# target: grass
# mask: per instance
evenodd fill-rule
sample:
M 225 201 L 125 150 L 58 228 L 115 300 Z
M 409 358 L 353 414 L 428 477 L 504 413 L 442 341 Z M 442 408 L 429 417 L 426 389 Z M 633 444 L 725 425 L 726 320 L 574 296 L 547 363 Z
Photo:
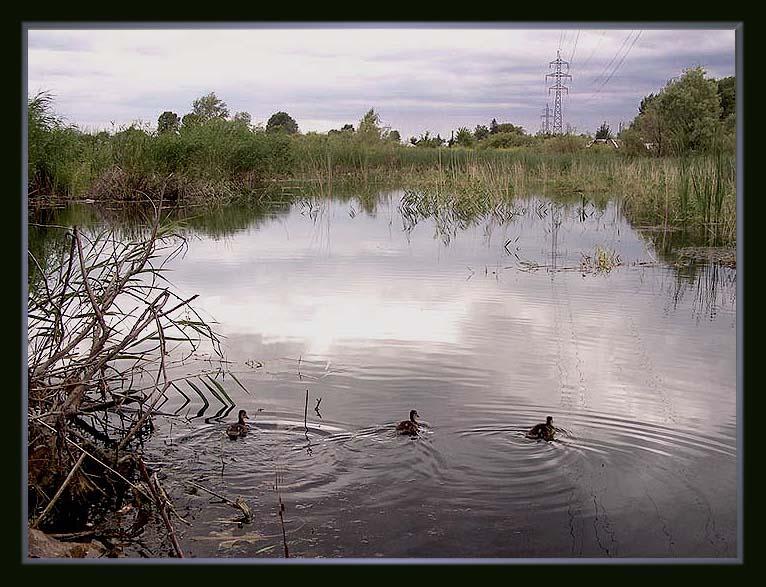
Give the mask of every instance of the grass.
M 586 194 L 591 198 L 621 198 L 625 215 L 635 224 L 688 227 L 709 244 L 734 244 L 736 237 L 735 167 L 733 154 L 726 152 L 672 158 L 630 157 L 610 149 L 586 148 L 584 137 L 529 137 L 524 146 L 508 148 L 418 148 L 382 140 L 367 140 L 357 135 L 289 135 L 252 130 L 240 123 L 220 119 L 159 135 L 134 126 L 111 133 L 88 134 L 66 125 L 53 114 L 50 97 L 41 93 L 29 102 L 29 203 L 47 205 L 55 201 L 88 198 L 100 201 L 140 201 L 161 194 L 166 201 L 188 204 L 223 205 L 239 200 L 284 198 L 286 184 L 292 185 L 289 198 L 302 190 L 327 194 L 349 189 L 373 191 L 385 188 L 406 188 L 419 191 L 425 198 L 446 201 L 460 207 L 492 208 L 501 199 L 532 193 Z

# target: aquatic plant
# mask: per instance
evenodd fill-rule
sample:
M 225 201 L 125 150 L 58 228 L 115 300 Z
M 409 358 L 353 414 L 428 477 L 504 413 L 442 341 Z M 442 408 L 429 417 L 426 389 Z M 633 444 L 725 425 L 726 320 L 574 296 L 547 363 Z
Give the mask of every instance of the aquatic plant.
M 173 224 L 162 220 L 159 206 L 135 239 L 120 238 L 111 230 L 88 234 L 77 227 L 66 231 L 67 245 L 43 267 L 30 251 L 30 264 L 36 266 L 39 283 L 30 289 L 28 301 L 27 427 L 29 516 L 31 528 L 81 528 L 91 514 L 91 502 L 99 496 L 115 503 L 137 500 L 137 505 L 154 503 L 161 515 L 177 556 L 182 556 L 167 514 L 168 506 L 155 475 L 149 476 L 141 456 L 140 441 L 153 430 L 152 420 L 169 393 L 183 392 L 178 385 L 197 377 L 220 402 L 234 406 L 216 377 L 226 369 L 213 367 L 192 373 L 177 370 L 194 352 L 222 358 L 218 337 L 191 304 L 197 296 L 181 297 L 164 279 L 165 264 L 185 251 L 185 242 Z M 143 485 L 131 478 L 139 473 L 144 477 Z

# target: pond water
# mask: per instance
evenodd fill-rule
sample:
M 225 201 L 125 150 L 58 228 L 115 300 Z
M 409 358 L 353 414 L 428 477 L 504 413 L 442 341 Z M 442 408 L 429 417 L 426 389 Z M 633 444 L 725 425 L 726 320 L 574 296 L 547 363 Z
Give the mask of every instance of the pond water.
M 194 305 L 217 322 L 228 364 L 249 394 L 230 377 L 221 381 L 237 407 L 174 395 L 160 409 L 179 417 L 161 420 L 147 448 L 180 514 L 192 525 L 176 524 L 185 553 L 197 557 L 283 557 L 286 543 L 291 557 L 735 557 L 737 550 L 736 270 L 713 264 L 677 261 L 655 232 L 633 229 L 615 203 L 594 204 L 583 198 L 561 203 L 541 197 L 518 198 L 509 212 L 456 219 L 448 214 L 415 215 L 401 207 L 402 191 L 368 197 L 306 199 L 259 209 L 212 212 L 189 222 L 187 254 L 172 261 L 169 279 L 183 294 L 199 294 Z M 232 499 L 241 495 L 255 511 L 252 524 L 237 524 L 237 511 L 204 492 L 191 489 L 188 480 Z M 241 408 L 250 414 L 251 432 L 246 438 L 230 442 L 222 432 Z M 527 439 L 524 432 L 550 414 L 558 431 L 553 442 Z M 423 424 L 419 437 L 396 436 L 394 426 L 416 408 Z M 619 265 L 598 271 L 581 262 L 598 258 L 598 248 L 619 256 Z

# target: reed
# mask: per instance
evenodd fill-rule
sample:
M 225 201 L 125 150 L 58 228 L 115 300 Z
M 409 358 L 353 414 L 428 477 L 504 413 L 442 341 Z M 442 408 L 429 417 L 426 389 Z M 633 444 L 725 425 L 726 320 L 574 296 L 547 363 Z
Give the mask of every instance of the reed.
M 127 239 L 113 231 L 84 232 L 77 227 L 66 230 L 66 246 L 55 249 L 44 265 L 30 251 L 30 264 L 37 268 L 37 285 L 30 288 L 28 302 L 28 497 L 30 526 L 50 529 L 78 530 L 93 521 L 95 499 L 114 505 L 133 500 L 139 509 L 153 502 L 159 509 L 171 539 L 173 535 L 164 500 L 158 498 L 158 482 L 141 484 L 135 480 L 141 466 L 141 440 L 153 431 L 152 421 L 168 394 L 179 390 L 179 383 L 203 376 L 217 389 L 217 396 L 230 398 L 213 376 L 222 368 L 204 368 L 191 374 L 183 363 L 195 353 L 206 353 L 222 358 L 218 337 L 192 306 L 196 296 L 181 297 L 164 278 L 165 264 L 185 250 L 185 240 L 179 235 L 177 226 L 164 220 L 158 206 L 136 239 Z M 176 555 L 183 554 L 174 542 Z

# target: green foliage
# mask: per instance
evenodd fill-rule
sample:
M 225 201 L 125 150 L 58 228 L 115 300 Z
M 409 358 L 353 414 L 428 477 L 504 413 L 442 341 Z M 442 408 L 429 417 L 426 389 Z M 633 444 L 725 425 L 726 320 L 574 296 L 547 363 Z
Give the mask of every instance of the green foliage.
M 608 139 L 612 138 L 612 137 L 609 125 L 604 121 L 600 127 L 596 132 L 595 139 Z
M 476 125 L 474 132 L 474 137 L 477 141 L 481 141 L 489 136 L 490 132 L 487 126 L 483 125 Z
M 511 132 L 499 132 L 491 135 L 479 144 L 480 148 L 504 148 L 519 147 L 529 145 L 533 142 L 533 138 L 515 131 Z
M 455 143 L 459 146 L 467 147 L 471 147 L 474 143 L 474 136 L 469 129 L 465 127 L 460 127 L 455 136 Z
M 733 78 L 727 78 L 720 83 L 713 79 L 706 78 L 704 68 L 697 67 L 686 70 L 680 78 L 672 80 L 657 94 L 645 97 L 639 107 L 639 114 L 631 124 L 626 136 L 631 142 L 631 151 L 637 151 L 639 143 L 650 144 L 649 151 L 658 155 L 681 154 L 710 151 L 726 143 L 727 136 L 734 132 L 733 108 L 734 96 L 733 92 L 734 84 Z
M 431 148 L 435 148 L 443 146 L 445 144 L 445 140 L 438 134 L 435 136 L 431 136 L 430 131 L 426 131 L 420 135 L 420 137 L 410 137 L 410 143 L 416 147 Z
M 380 140 L 382 137 L 383 131 L 379 114 L 375 112 L 372 107 L 362 118 L 359 122 L 357 133 L 362 140 L 366 142 L 374 142 Z
M 250 128 L 252 123 L 252 118 L 249 112 L 238 112 L 234 115 L 233 120 L 235 122 L 243 125 L 247 128 Z
M 203 121 L 198 114 L 190 113 L 183 116 L 182 121 L 182 128 L 186 129 L 202 124 Z
M 272 132 L 282 132 L 288 134 L 296 134 L 300 131 L 297 122 L 286 112 L 281 111 L 273 114 L 267 122 L 266 130 Z
M 506 133 L 523 135 L 525 132 L 523 128 L 519 126 L 514 125 L 510 123 L 502 123 L 496 125 L 496 128 L 494 134 Z
M 180 130 L 181 119 L 176 113 L 169 111 L 165 111 L 158 117 L 157 130 L 158 134 L 162 134 L 168 132 L 176 133 Z
M 192 113 L 196 115 L 202 123 L 215 119 L 226 119 L 229 115 L 229 110 L 225 102 L 217 97 L 214 92 L 208 94 L 194 100 L 192 106 Z

